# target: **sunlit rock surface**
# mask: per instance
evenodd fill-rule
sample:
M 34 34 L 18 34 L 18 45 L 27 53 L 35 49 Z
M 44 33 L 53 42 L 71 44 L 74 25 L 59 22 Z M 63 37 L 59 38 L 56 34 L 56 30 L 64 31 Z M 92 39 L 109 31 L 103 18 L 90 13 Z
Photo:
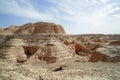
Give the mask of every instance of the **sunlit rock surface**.
M 19 26 L 17 26 L 13 25 L 7 28 L 0 28 L 0 80 L 118 80 L 120 79 L 119 70 L 120 63 L 119 65 L 120 59 L 120 35 L 113 35 L 93 34 L 73 35 L 66 34 L 65 30 L 64 30 L 63 26 L 62 26 L 58 24 L 45 22 L 38 22 L 36 23 L 29 23 Z

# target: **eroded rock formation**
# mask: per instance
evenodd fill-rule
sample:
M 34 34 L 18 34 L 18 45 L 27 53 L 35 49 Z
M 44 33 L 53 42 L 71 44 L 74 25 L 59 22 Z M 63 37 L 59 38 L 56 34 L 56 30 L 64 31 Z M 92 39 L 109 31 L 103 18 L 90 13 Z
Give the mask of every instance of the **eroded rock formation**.
M 42 22 L 38 22 L 36 23 L 29 23 L 19 26 L 12 25 L 7 28 L 3 29 L 0 29 L 0 32 L 3 32 L 5 34 L 35 34 L 44 33 L 49 34 L 47 33 L 56 34 L 65 34 L 65 32 L 63 28 L 64 27 L 58 24 L 52 23 Z
M 14 62 L 22 63 L 26 62 L 27 63 L 32 63 L 38 61 L 45 61 L 48 63 L 54 63 L 58 61 L 70 59 L 70 60 L 74 60 L 78 62 L 80 61 L 85 62 L 87 61 L 92 62 L 96 62 L 100 61 L 105 62 L 116 62 L 120 61 L 120 54 L 119 56 L 120 51 L 120 47 L 119 42 L 120 42 L 119 38 L 113 38 L 113 36 L 107 35 L 95 35 L 91 34 L 87 35 L 65 35 L 64 36 L 65 32 L 62 26 L 57 24 L 51 23 L 42 22 L 39 22 L 35 23 L 28 23 L 21 26 L 12 26 L 8 28 L 2 29 L 1 28 L 2 35 L 0 35 L 0 58 L 3 59 Z M 10 35 L 5 35 L 5 33 L 12 34 Z

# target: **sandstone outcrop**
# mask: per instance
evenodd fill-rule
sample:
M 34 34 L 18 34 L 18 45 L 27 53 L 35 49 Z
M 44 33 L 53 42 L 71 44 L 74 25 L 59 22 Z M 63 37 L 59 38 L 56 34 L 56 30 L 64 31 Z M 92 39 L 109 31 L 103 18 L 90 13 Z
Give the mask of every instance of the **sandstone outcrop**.
M 112 41 L 108 44 L 111 45 L 120 45 L 120 40 L 115 40 L 113 41 Z
M 4 34 L 11 35 L 9 34 L 14 34 L 14 33 L 18 28 L 19 30 L 19 27 L 14 25 L 12 25 L 7 28 L 3 29 Z
M 39 23 L 32 24 L 36 27 L 35 28 L 33 33 L 53 33 L 64 34 L 65 32 L 62 26 L 57 24 L 51 23 L 37 22 Z M 42 27 L 44 28 L 41 28 Z
M 12 25 L 7 28 L 2 29 L 1 27 L 0 32 L 1 33 L 2 32 L 7 35 L 14 34 L 38 34 L 43 33 L 47 34 L 45 33 L 50 34 L 65 34 L 65 32 L 63 26 L 62 26 L 58 24 L 45 22 L 38 22 L 36 23 L 29 23 L 19 26 Z
M 114 57 L 115 59 L 116 55 L 115 54 L 111 54 L 107 52 L 107 55 L 104 51 L 103 49 L 101 52 L 99 50 L 100 48 L 94 44 L 94 47 L 92 44 L 91 46 L 89 42 L 89 46 L 85 46 L 74 42 L 65 42 L 65 43 L 68 47 L 69 45 L 74 46 L 75 50 L 75 52 L 78 56 L 77 57 L 77 61 L 82 61 L 95 62 L 101 61 L 104 62 L 114 62 L 119 61 L 116 57 L 116 60 L 112 58 Z M 108 48 L 109 52 L 110 52 L 110 51 Z M 81 60 L 78 59 L 82 58 L 81 59 Z M 116 49 L 115 51 L 117 51 Z M 115 56 L 112 56 L 113 55 Z
M 117 37 L 116 39 L 108 35 L 90 35 L 65 35 L 64 36 L 65 32 L 62 26 L 58 24 L 52 23 L 42 22 L 38 22 L 36 23 L 28 23 L 21 26 L 12 26 L 1 30 L 0 32 L 4 32 L 1 34 L 12 34 L 10 35 L 0 35 L 0 58 L 3 59 L 13 62 L 24 63 L 31 63 L 39 61 L 45 61 L 48 63 L 54 63 L 58 61 L 67 60 L 74 60 L 77 62 L 81 61 L 84 62 L 96 62 L 100 61 L 105 62 L 116 62 L 120 61 L 120 54 L 119 56 L 120 51 L 120 47 L 119 43 L 120 43 L 119 39 Z
M 63 60 L 72 58 L 72 54 L 73 54 L 71 50 L 62 42 L 58 39 L 57 39 L 54 37 L 47 37 L 45 41 L 44 39 L 39 41 L 39 43 L 40 43 L 42 44 L 37 44 L 36 46 L 36 42 L 33 41 L 32 43 L 26 42 L 25 40 L 19 39 L 15 39 L 13 38 L 9 40 L 6 42 L 4 43 L 8 44 L 4 46 L 6 47 L 3 46 L 2 50 L 1 48 L 0 51 L 1 56 L 0 57 L 6 59 L 6 60 L 16 62 L 21 63 L 25 62 L 30 63 L 42 60 L 46 61 L 48 63 L 55 63 L 55 62 Z
M 65 32 L 62 26 L 58 24 L 50 23 L 42 22 L 39 22 L 35 23 L 28 23 L 18 27 L 21 27 L 19 29 L 15 31 L 15 33 L 20 34 L 32 34 L 30 33 L 36 34 L 42 33 L 46 33 L 50 34 L 48 33 L 55 34 L 64 34 Z

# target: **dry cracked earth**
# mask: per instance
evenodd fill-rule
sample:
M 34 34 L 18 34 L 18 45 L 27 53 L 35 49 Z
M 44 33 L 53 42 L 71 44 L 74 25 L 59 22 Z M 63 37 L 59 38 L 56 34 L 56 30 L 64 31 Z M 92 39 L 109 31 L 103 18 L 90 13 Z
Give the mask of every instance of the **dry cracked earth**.
M 118 34 L 111 34 L 107 35 L 101 34 L 90 34 L 72 35 L 66 34 L 65 30 L 64 30 L 63 26 L 53 23 L 41 22 L 38 22 L 34 23 L 29 23 L 19 26 L 17 26 L 13 25 L 7 28 L 0 28 L 0 80 L 120 80 L 120 35 Z

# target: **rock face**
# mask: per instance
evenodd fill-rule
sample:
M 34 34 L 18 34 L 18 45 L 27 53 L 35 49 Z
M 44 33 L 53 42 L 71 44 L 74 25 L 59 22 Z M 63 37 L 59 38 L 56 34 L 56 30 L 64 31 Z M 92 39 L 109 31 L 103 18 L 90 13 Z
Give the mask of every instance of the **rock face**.
M 62 26 L 60 25 L 59 25 L 52 23 L 47 23 L 39 22 L 34 24 L 35 28 L 33 33 L 53 33 L 64 34 L 65 32 Z M 41 28 L 42 27 L 44 28 Z
M 4 32 L 3 31 L 3 28 L 0 28 L 0 33 Z
M 115 40 L 113 41 L 112 41 L 108 44 L 111 45 L 120 45 L 120 40 Z
M 79 55 L 81 59 L 82 57 L 82 61 L 95 62 L 101 61 L 104 62 L 114 62 L 114 60 L 112 59 L 113 58 L 105 54 L 98 51 L 98 52 L 93 49 L 92 51 L 88 46 L 83 46 L 85 45 L 80 44 L 73 42 L 75 43 L 71 42 L 67 42 L 64 44 L 68 45 L 74 44 L 73 48 L 74 47 L 75 48 L 75 52 L 78 56 L 76 57 L 78 58 Z M 66 43 L 67 43 L 68 44 L 66 44 Z M 90 45 L 90 44 L 89 43 L 89 45 Z M 92 45 L 93 45 L 93 44 L 92 43 Z M 77 60 L 77 61 L 78 61 L 79 60 Z M 81 60 L 80 59 L 80 61 L 81 61 Z
M 8 34 L 13 34 L 18 28 L 19 30 L 19 27 L 14 25 L 12 25 L 7 28 L 3 29 L 3 33 L 7 34 L 10 35 Z
M 77 62 L 81 62 L 79 61 L 86 62 L 96 62 L 100 61 L 105 62 L 119 62 L 120 60 L 120 47 L 119 43 L 120 43 L 119 37 L 118 35 L 116 39 L 114 36 L 106 35 L 108 36 L 102 35 L 65 35 L 64 36 L 65 32 L 62 26 L 57 24 L 44 22 L 39 22 L 35 23 L 28 23 L 21 26 L 13 26 L 3 29 L 1 29 L 2 34 L 6 33 L 12 35 L 0 35 L 0 58 L 10 61 L 18 63 L 22 63 L 26 62 L 27 63 L 31 63 L 39 61 L 45 61 L 48 63 L 54 63 L 58 61 L 67 60 L 73 60 Z
M 5 34 L 35 34 L 46 33 L 50 34 L 48 33 L 55 34 L 65 34 L 65 30 L 64 30 L 63 26 L 62 26 L 58 24 L 45 22 L 39 22 L 35 23 L 29 23 L 19 26 L 12 25 L 7 28 L 3 29 L 1 27 L 0 32 L 3 32 Z
M 62 26 L 58 24 L 50 23 L 42 22 L 39 22 L 35 23 L 31 23 L 25 24 L 21 26 L 19 26 L 20 28 L 19 29 L 15 31 L 15 33 L 20 34 L 28 34 L 32 33 L 37 34 L 42 33 L 46 33 L 59 34 L 64 34 L 65 32 Z

